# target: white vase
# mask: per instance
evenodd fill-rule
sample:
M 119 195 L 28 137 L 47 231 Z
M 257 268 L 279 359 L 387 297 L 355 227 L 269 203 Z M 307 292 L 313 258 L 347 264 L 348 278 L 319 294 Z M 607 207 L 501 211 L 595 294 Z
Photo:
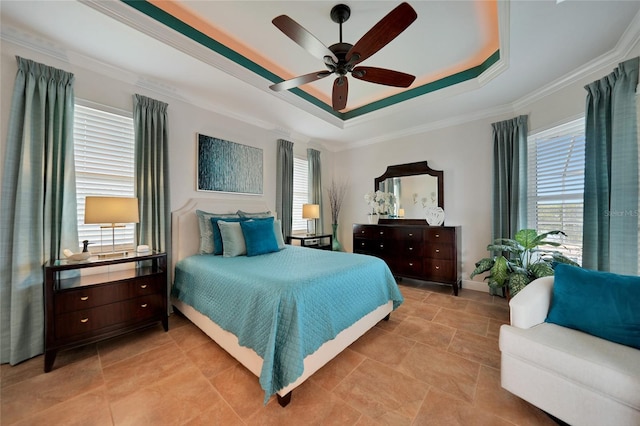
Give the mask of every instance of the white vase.
M 368 223 L 371 224 L 377 224 L 379 219 L 379 215 L 377 214 L 368 214 Z
M 387 214 L 381 214 L 380 213 L 379 218 L 384 219 L 386 219 L 390 216 Z
M 427 223 L 431 226 L 441 226 L 444 222 L 445 214 L 442 208 L 436 206 L 432 206 L 427 209 L 426 214 L 426 219 Z

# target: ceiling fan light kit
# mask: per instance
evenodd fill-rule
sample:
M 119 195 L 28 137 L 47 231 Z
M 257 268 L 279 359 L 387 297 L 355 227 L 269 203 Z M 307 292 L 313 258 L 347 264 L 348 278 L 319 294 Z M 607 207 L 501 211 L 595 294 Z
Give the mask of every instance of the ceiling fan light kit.
M 394 39 L 418 18 L 414 9 L 407 3 L 401 3 L 374 26 L 353 45 L 342 42 L 342 24 L 348 20 L 351 14 L 351 10 L 347 5 L 339 4 L 332 8 L 330 14 L 331 19 L 340 25 L 340 42 L 327 47 L 313 35 L 288 16 L 282 15 L 273 19 L 273 24 L 296 43 L 313 55 L 323 61 L 328 70 L 318 71 L 300 76 L 271 85 L 270 88 L 275 91 L 288 90 L 327 77 L 332 74 L 337 75 L 333 85 L 332 98 L 332 108 L 337 111 L 345 109 L 347 105 L 348 93 L 348 74 L 357 79 L 378 84 L 397 87 L 408 87 L 415 81 L 415 76 L 397 71 L 375 67 L 355 66 L 374 54 Z

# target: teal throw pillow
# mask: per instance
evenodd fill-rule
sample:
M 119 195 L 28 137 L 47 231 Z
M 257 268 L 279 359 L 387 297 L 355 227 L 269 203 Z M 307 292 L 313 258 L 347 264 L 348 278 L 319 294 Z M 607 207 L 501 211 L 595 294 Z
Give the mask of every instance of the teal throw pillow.
M 219 217 L 211 217 L 210 221 L 212 226 L 213 242 L 213 249 L 212 253 L 215 255 L 223 255 L 223 242 L 218 224 L 220 220 L 227 222 L 242 222 L 248 219 L 236 217 L 223 218 Z
M 266 218 L 262 219 L 253 219 L 241 222 L 240 223 L 244 235 L 247 253 L 247 256 L 254 256 L 279 251 L 278 244 L 275 236 L 273 218 Z
M 555 272 L 552 301 L 546 321 L 577 330 L 614 342 L 640 349 L 640 277 L 622 275 L 606 272 L 588 270 L 573 266 L 560 264 L 555 267 Z

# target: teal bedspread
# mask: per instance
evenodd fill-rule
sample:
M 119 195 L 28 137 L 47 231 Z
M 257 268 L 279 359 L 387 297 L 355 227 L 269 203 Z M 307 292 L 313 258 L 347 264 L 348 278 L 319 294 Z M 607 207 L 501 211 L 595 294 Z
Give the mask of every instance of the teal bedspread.
M 236 335 L 240 345 L 252 348 L 264 361 L 259 381 L 266 394 L 265 399 L 294 381 L 302 374 L 304 358 L 368 313 L 392 299 L 395 310 L 403 301 L 394 278 L 384 261 L 371 256 L 289 246 L 281 251 L 253 257 L 242 256 L 230 258 L 210 255 L 194 255 L 177 262 L 172 295 L 210 318 L 223 329 Z

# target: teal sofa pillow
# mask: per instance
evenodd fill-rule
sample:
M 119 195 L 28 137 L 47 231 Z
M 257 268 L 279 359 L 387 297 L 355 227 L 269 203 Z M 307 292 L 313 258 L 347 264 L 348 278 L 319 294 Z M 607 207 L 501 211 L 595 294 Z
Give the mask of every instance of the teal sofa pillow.
M 614 342 L 640 349 L 640 277 L 622 275 L 606 272 L 588 270 L 573 266 L 560 264 L 555 267 L 555 273 L 552 300 L 546 321 L 577 330 Z
M 253 219 L 240 222 L 240 224 L 245 240 L 247 256 L 254 256 L 279 251 L 279 249 L 274 230 L 274 221 L 272 217 L 271 218 Z

